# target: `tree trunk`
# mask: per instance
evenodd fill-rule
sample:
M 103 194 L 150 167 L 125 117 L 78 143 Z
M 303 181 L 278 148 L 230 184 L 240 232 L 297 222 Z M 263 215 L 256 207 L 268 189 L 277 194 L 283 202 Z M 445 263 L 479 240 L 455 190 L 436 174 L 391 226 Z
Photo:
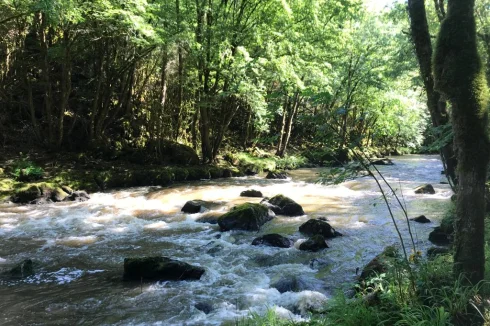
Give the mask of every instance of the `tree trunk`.
M 288 112 L 289 102 L 289 95 L 286 95 L 285 100 L 283 106 L 283 114 L 281 122 L 281 127 L 277 146 L 276 155 L 280 156 L 282 145 L 284 138 L 286 123 L 287 116 Z
M 293 123 L 300 104 L 300 99 L 299 92 L 296 92 L 294 100 L 291 106 L 291 109 L 288 115 L 286 122 L 284 136 L 280 150 L 276 155 L 281 156 L 279 157 L 284 157 L 290 139 Z
M 420 73 L 424 83 L 424 87 L 427 95 L 427 103 L 433 126 L 437 127 L 445 125 L 449 122 L 449 117 L 447 112 L 445 100 L 442 99 L 440 93 L 434 90 L 434 80 L 432 72 L 432 44 L 428 26 L 424 0 L 408 0 L 408 8 L 411 25 L 411 36 L 415 47 L 417 58 L 419 63 Z M 446 174 L 449 180 L 453 185 L 457 184 L 456 171 L 457 160 L 451 143 L 444 146 L 441 150 L 441 157 L 446 168 Z
M 448 0 L 447 16 L 441 25 L 434 60 L 435 88 L 448 97 L 452 105 L 452 121 L 455 147 L 457 151 L 458 165 L 459 189 L 456 205 L 455 234 L 454 272 L 456 276 L 463 275 L 470 283 L 475 284 L 484 278 L 484 229 L 485 207 L 485 190 L 486 172 L 489 159 L 489 141 L 487 132 L 488 104 L 488 87 L 485 74 L 477 48 L 475 19 L 474 14 L 474 0 Z

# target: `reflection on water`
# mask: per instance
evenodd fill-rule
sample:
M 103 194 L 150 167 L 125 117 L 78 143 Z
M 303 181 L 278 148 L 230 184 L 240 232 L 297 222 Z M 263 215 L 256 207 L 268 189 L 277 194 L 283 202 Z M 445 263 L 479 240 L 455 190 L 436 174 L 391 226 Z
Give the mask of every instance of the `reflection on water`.
M 368 178 L 362 178 L 335 186 L 315 185 L 320 169 L 302 169 L 291 172 L 292 180 L 268 180 L 258 177 L 225 179 L 178 185 L 162 189 L 141 188 L 94 194 L 89 202 L 51 204 L 44 206 L 0 205 L 0 269 L 7 269 L 24 259 L 31 258 L 39 265 L 36 274 L 24 280 L 0 279 L 0 324 L 113 325 L 144 324 L 179 325 L 225 325 L 247 316 L 251 311 L 262 312 L 272 306 L 278 314 L 301 320 L 309 309 L 322 306 L 334 290 L 354 280 L 356 268 L 364 265 L 387 245 L 397 242 L 397 237 L 374 181 Z M 385 176 L 404 199 L 411 216 L 425 215 L 435 222 L 429 225 L 413 225 L 418 247 L 423 249 L 428 246 L 427 235 L 440 217 L 451 194 L 449 186 L 440 184 L 442 165 L 436 156 L 409 156 L 394 159 L 396 165 L 381 168 Z M 239 203 L 259 202 L 261 198 L 240 198 L 240 192 L 251 188 L 259 190 L 268 197 L 281 193 L 292 198 L 303 206 L 307 215 L 293 218 L 280 216 L 264 226 L 260 232 L 232 232 L 220 233 L 217 226 L 195 222 L 202 214 L 220 215 Z M 204 267 L 206 271 L 201 281 L 130 284 L 120 282 L 124 256 L 164 255 Z M 301 252 L 295 248 L 305 237 L 297 232 L 299 226 L 311 217 L 327 217 L 332 225 L 345 236 L 328 241 L 331 248 L 318 253 Z M 286 249 L 250 246 L 254 237 L 272 232 L 290 236 L 296 243 L 294 248 Z M 185 202 L 194 199 L 224 202 L 212 211 L 198 214 L 184 214 L 179 211 Z M 300 276 L 305 291 L 280 293 L 272 285 L 281 279 Z M 424 183 L 433 183 L 437 195 L 414 195 L 413 188 Z M 213 310 L 208 316 L 194 307 L 196 303 L 212 304 Z M 399 211 L 397 215 L 403 234 L 408 232 Z

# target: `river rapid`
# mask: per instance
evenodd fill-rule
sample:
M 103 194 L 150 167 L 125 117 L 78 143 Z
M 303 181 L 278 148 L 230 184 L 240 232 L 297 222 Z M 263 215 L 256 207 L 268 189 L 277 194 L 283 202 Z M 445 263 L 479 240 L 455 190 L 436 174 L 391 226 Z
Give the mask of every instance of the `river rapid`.
M 388 245 L 399 242 L 394 227 L 374 181 L 366 177 L 332 186 L 315 184 L 321 169 L 301 169 L 291 172 L 291 180 L 267 180 L 262 177 L 251 177 L 211 180 L 175 185 L 163 188 L 153 187 L 135 188 L 92 194 L 89 201 L 81 203 L 57 203 L 35 206 L 0 205 L 0 271 L 7 270 L 25 259 L 32 259 L 36 265 L 36 274 L 25 279 L 15 280 L 0 276 L 0 325 L 231 325 L 255 312 L 260 314 L 269 309 L 293 319 L 307 318 L 308 310 L 322 307 L 338 289 L 348 289 L 356 276 L 356 268 L 361 268 Z M 431 246 L 427 239 L 432 227 L 437 226 L 452 193 L 441 174 L 442 164 L 437 156 L 415 155 L 394 158 L 395 165 L 378 167 L 403 198 L 411 218 L 423 214 L 432 220 L 431 224 L 411 223 L 418 249 L 424 250 Z M 251 188 L 259 190 L 267 197 L 284 194 L 302 205 L 307 215 L 299 217 L 278 216 L 257 232 L 220 232 L 217 226 L 194 221 L 204 214 L 222 214 L 238 203 L 259 202 L 261 198 L 241 198 L 239 192 Z M 121 282 L 124 257 L 166 256 L 204 267 L 206 271 L 201 280 L 189 282 L 129 283 Z M 326 217 L 334 228 L 345 235 L 328 241 L 330 248 L 314 253 L 299 251 L 297 246 L 307 238 L 298 232 L 298 226 L 313 217 Z M 296 247 L 284 249 L 250 245 L 254 238 L 267 233 L 278 233 L 293 238 Z M 179 211 L 186 201 L 194 199 L 221 201 L 222 205 L 209 212 L 185 215 Z M 294 276 L 300 280 L 303 291 L 281 293 L 271 285 L 282 279 Z M 415 195 L 413 188 L 430 182 L 436 190 L 436 195 Z M 396 209 L 397 220 L 408 244 L 408 229 L 400 210 Z M 196 304 L 213 306 L 209 315 L 196 308 Z

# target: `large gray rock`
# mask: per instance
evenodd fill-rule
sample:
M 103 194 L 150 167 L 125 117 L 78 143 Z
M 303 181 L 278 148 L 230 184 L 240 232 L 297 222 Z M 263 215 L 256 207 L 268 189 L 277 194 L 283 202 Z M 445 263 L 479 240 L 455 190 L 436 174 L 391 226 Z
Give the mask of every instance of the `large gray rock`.
M 299 227 L 299 231 L 304 234 L 310 236 L 317 235 L 321 235 L 326 238 L 333 238 L 338 236 L 342 236 L 342 234 L 338 232 L 327 222 L 323 219 L 311 219 L 306 222 Z
M 124 258 L 124 272 L 123 279 L 130 281 L 139 281 L 143 280 L 158 281 L 168 281 L 191 280 L 199 280 L 205 271 L 203 268 L 197 266 L 193 266 L 187 263 L 175 260 L 165 257 L 155 256 L 157 257 L 129 258 Z
M 277 195 L 269 199 L 265 199 L 261 202 L 266 205 L 278 215 L 295 216 L 300 216 L 305 214 L 302 207 L 297 203 L 293 200 L 285 196 L 281 195 Z
M 265 206 L 260 204 L 247 203 L 233 207 L 229 212 L 223 215 L 218 219 L 218 223 L 222 231 L 237 230 L 258 231 L 262 225 L 271 220 L 275 217 L 275 214 Z

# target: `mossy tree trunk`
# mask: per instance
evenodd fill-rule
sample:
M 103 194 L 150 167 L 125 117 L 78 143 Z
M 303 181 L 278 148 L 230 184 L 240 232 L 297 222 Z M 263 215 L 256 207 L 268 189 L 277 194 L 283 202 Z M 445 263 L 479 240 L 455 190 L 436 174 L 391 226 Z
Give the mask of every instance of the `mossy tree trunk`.
M 408 10 L 410 18 L 410 23 L 411 37 L 416 51 L 416 55 L 419 63 L 420 73 L 424 83 L 424 87 L 427 95 L 427 105 L 431 117 L 432 125 L 435 127 L 446 125 L 449 121 L 446 105 L 446 101 L 441 98 L 441 94 L 434 89 L 434 79 L 432 71 L 432 56 L 433 52 L 432 48 L 431 37 L 429 31 L 425 6 L 425 0 L 408 0 Z M 456 173 L 456 168 L 457 162 L 452 145 L 450 142 L 441 148 L 441 157 L 445 165 L 446 175 L 453 185 L 457 184 Z M 436 9 L 440 4 L 442 9 L 438 10 L 439 16 L 441 20 L 444 15 L 444 8 L 440 2 L 436 1 Z
M 441 25 L 434 60 L 435 89 L 446 95 L 451 104 L 452 111 L 451 115 L 454 135 L 454 142 L 458 160 L 459 191 L 456 205 L 454 271 L 456 276 L 463 274 L 473 284 L 481 280 L 484 275 L 484 229 L 485 207 L 485 191 L 486 171 L 489 159 L 489 141 L 487 132 L 488 102 L 488 87 L 484 71 L 477 48 L 475 19 L 474 12 L 475 0 L 448 0 L 448 6 L 447 15 Z

